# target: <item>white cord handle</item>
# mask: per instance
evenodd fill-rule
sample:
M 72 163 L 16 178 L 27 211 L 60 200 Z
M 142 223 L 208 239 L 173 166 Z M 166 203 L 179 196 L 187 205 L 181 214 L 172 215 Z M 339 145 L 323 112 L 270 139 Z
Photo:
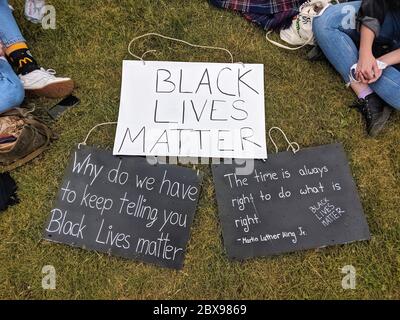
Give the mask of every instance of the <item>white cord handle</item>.
M 277 130 L 281 132 L 285 139 L 288 144 L 287 152 L 289 149 L 293 149 L 292 150 L 295 155 L 299 150 L 300 152 L 300 147 L 298 143 L 289 141 L 285 133 L 281 128 L 277 127 L 271 127 L 268 134 L 270 139 L 274 146 L 277 154 L 279 151 L 278 147 L 271 135 L 271 134 L 273 130 Z
M 87 141 L 89 138 L 92 132 L 96 129 L 101 126 L 110 125 L 114 125 L 118 123 L 116 122 L 105 122 L 107 123 L 102 123 L 98 124 L 91 128 L 86 137 L 84 141 L 83 142 L 78 144 L 78 148 L 80 148 L 81 145 L 85 145 L 85 146 L 87 145 Z
M 287 46 L 271 39 L 269 36 L 272 32 L 273 31 L 268 31 L 266 34 L 266 39 L 272 44 L 280 48 L 293 51 L 298 50 L 308 45 L 310 45 L 312 44 L 314 40 L 314 36 L 313 35 L 303 44 L 299 46 L 295 47 L 293 47 Z
M 156 33 L 147 33 L 136 37 L 131 40 L 128 46 L 128 52 L 134 57 L 144 62 L 144 59 L 143 59 L 145 55 L 151 52 L 156 52 L 156 50 L 149 50 L 144 53 L 141 57 L 133 53 L 131 49 L 132 44 L 139 39 L 151 36 L 155 36 L 169 40 L 179 42 L 187 45 L 193 47 L 197 48 L 210 49 L 223 51 L 227 52 L 230 56 L 232 64 L 233 62 L 234 64 L 234 59 L 232 54 L 228 49 L 220 47 L 207 46 L 203 45 L 199 45 L 193 44 L 183 40 L 171 37 Z

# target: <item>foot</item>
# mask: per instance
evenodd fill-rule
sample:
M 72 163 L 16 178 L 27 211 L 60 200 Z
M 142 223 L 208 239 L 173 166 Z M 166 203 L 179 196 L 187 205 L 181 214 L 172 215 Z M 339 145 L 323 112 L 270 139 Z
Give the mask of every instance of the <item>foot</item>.
M 62 98 L 67 96 L 71 94 L 74 88 L 74 82 L 69 78 L 61 78 L 55 76 L 56 72 L 52 69 L 46 70 L 41 68 L 24 75 L 19 76 L 23 84 L 25 90 L 27 94 L 33 94 L 33 95 L 51 98 Z
M 366 121 L 366 125 L 368 134 L 372 137 L 376 137 L 378 134 L 384 127 L 390 116 L 392 110 L 376 93 L 372 93 L 363 99 L 359 99 L 355 104 L 350 107 L 357 108 L 364 117 Z

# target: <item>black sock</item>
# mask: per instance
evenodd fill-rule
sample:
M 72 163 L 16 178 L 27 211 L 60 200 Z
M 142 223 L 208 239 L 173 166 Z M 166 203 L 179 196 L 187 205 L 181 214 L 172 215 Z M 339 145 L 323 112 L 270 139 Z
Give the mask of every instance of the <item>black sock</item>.
M 40 69 L 40 68 L 36 61 L 31 54 L 29 50 L 30 49 L 25 48 L 24 49 L 20 49 L 16 50 L 11 53 L 10 53 L 8 57 L 10 61 L 12 66 L 16 69 L 17 74 L 25 75 L 33 71 Z

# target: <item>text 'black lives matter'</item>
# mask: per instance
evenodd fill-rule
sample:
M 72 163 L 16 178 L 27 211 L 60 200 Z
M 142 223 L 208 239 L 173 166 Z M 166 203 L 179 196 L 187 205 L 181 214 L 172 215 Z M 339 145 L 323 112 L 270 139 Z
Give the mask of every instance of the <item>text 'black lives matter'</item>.
M 184 256 L 200 192 L 200 178 L 193 170 L 173 165 L 150 165 L 144 157 L 113 157 L 111 152 L 88 147 L 82 147 L 74 151 L 58 194 L 56 205 L 51 212 L 44 231 L 44 238 L 48 240 L 128 258 L 156 264 L 163 267 L 178 269 L 183 267 Z
M 238 175 L 234 164 L 213 165 L 213 172 L 224 242 L 228 256 L 233 259 L 245 259 L 258 256 L 265 256 L 332 245 L 349 243 L 354 241 L 371 239 L 369 230 L 343 147 L 340 143 L 304 149 L 295 154 L 291 152 L 283 152 L 269 156 L 267 161 L 255 161 L 249 175 Z

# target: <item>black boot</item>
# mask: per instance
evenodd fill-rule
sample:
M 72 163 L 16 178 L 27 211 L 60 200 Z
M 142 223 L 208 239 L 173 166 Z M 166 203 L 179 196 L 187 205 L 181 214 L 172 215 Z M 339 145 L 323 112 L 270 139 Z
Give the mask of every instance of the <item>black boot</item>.
M 376 93 L 372 93 L 363 99 L 358 99 L 356 103 L 350 107 L 357 108 L 364 117 L 366 121 L 367 130 L 368 134 L 372 137 L 376 137 L 381 130 L 382 130 L 389 118 L 392 110 Z

